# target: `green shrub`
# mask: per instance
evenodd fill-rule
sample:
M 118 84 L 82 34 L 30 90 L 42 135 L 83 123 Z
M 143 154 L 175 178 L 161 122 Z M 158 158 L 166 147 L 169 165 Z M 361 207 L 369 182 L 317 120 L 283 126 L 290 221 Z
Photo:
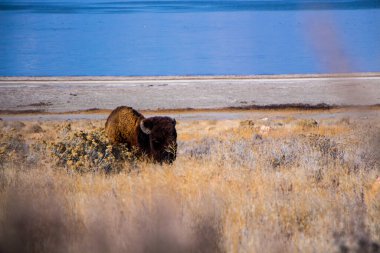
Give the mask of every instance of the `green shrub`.
M 53 157 L 57 158 L 57 164 L 73 171 L 80 172 L 103 172 L 107 173 L 120 171 L 123 167 L 123 163 L 126 161 L 131 163 L 135 162 L 137 158 L 136 154 L 137 154 L 136 150 L 131 150 L 124 144 L 114 145 L 110 145 L 104 134 L 104 131 L 96 131 L 86 132 L 82 131 L 76 132 L 71 132 L 67 133 L 65 139 L 56 143 L 52 143 L 51 146 Z

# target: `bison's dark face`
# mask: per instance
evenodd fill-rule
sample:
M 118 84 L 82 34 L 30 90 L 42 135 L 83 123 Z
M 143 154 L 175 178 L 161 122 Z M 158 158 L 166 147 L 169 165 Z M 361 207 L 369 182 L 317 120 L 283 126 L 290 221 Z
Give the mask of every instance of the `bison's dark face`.
M 149 135 L 150 154 L 155 161 L 162 162 L 172 163 L 176 159 L 177 141 L 177 135 L 175 127 L 176 123 L 174 119 L 167 117 L 153 117 L 142 120 L 140 124 L 141 129 L 144 133 Z

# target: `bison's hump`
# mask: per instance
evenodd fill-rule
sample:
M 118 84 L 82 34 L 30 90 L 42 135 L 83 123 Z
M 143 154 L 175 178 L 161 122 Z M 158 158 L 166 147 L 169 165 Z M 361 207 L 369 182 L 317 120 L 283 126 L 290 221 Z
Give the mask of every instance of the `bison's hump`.
M 105 127 L 105 131 L 107 136 L 111 143 L 126 143 L 133 146 L 137 144 L 137 129 L 139 126 L 139 122 L 145 117 L 131 107 L 124 106 L 120 106 L 113 110 L 107 119 Z

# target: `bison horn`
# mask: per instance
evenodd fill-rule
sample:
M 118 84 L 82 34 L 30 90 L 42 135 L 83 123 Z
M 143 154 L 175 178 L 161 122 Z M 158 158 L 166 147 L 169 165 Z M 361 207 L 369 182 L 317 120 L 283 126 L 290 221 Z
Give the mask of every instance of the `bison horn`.
M 144 126 L 144 120 L 141 120 L 140 123 L 140 127 L 143 132 L 148 135 L 151 133 L 151 130 L 148 128 Z

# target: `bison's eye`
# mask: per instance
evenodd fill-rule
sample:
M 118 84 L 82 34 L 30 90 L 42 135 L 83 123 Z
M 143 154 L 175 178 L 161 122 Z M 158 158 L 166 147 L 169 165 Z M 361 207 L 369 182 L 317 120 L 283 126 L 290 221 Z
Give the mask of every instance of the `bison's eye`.
M 154 148 L 159 148 L 161 146 L 161 142 L 157 140 L 153 140 L 152 143 Z

